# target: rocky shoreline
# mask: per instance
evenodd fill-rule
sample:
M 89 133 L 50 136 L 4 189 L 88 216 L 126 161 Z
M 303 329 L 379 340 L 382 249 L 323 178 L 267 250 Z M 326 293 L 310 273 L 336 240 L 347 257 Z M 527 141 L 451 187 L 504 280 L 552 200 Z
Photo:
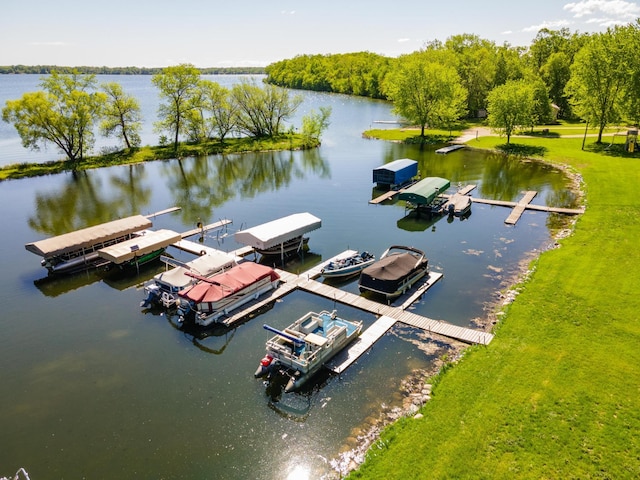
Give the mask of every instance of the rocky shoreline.
M 420 410 L 431 398 L 432 392 L 431 380 L 438 374 L 445 363 L 457 363 L 464 349 L 469 346 L 434 334 L 424 332 L 419 334 L 421 343 L 420 348 L 429 350 L 424 353 L 436 356 L 431 368 L 415 370 L 402 381 L 399 393 L 400 401 L 394 406 L 384 405 L 378 417 L 357 429 L 343 446 L 339 455 L 328 462 L 333 471 L 322 478 L 329 480 L 339 479 L 356 469 L 364 462 L 367 451 L 378 440 L 383 429 L 392 423 L 403 417 L 422 418 Z M 514 301 L 521 290 L 521 286 L 536 271 L 530 265 L 543 251 L 559 247 L 558 241 L 572 234 L 575 218 L 567 222 L 567 226 L 556 232 L 553 238 L 554 242 L 543 249 L 534 251 L 520 262 L 513 275 L 503 279 L 501 283 L 502 290 L 497 291 L 493 300 L 485 304 L 485 317 L 472 319 L 470 323 L 476 328 L 486 331 L 492 330 L 504 314 L 504 308 Z M 581 196 L 581 178 L 563 169 L 570 179 L 572 190 Z

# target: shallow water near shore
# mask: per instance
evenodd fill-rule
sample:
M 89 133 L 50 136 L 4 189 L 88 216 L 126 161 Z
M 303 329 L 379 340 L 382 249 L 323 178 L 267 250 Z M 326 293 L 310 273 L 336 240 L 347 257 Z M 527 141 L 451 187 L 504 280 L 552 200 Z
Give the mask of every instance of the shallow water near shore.
M 0 428 L 8 441 L 0 452 L 0 475 L 10 475 L 22 465 L 33 478 L 91 477 L 196 478 L 317 478 L 332 471 L 330 460 L 351 444 L 353 436 L 386 408 L 398 404 L 401 381 L 416 369 L 430 369 L 442 351 L 426 347 L 420 332 L 398 325 L 341 376 L 321 375 L 307 391 L 273 400 L 262 381 L 252 378 L 269 335 L 261 326 L 265 323 L 281 329 L 310 310 L 337 309 L 340 316 L 374 323 L 374 315 L 302 292 L 294 292 L 232 330 L 181 331 L 171 316 L 140 309 L 142 283 L 163 268 L 156 265 L 127 276 L 85 273 L 69 277 L 48 278 L 37 257 L 23 249 L 26 243 L 127 215 L 149 214 L 177 204 L 183 210 L 154 218 L 154 228 L 169 228 L 180 232 L 227 217 L 234 222 L 227 230 L 207 233 L 202 242 L 228 252 L 237 248 L 232 232 L 297 212 L 309 212 L 322 219 L 322 228 L 310 233 L 309 251 L 301 259 L 287 263 L 286 269 L 298 273 L 349 248 L 380 254 L 391 244 L 412 245 L 427 252 L 432 270 L 444 273 L 444 278 L 410 308 L 415 313 L 464 326 L 474 325 L 518 271 L 521 261 L 553 243 L 550 231 L 560 224 L 558 216 L 528 210 L 514 228 L 503 224 L 510 210 L 474 203 L 469 218 L 412 218 L 399 201 L 372 206 L 367 202 L 379 193 L 372 183 L 372 169 L 397 158 L 417 159 L 421 175 L 448 178 L 453 186 L 477 184 L 474 196 L 516 201 L 525 189 L 539 191 L 533 203 L 573 207 L 567 176 L 547 165 L 463 149 L 444 156 L 433 153 L 438 146 L 418 147 L 364 139 L 361 132 L 393 118 L 388 103 L 364 99 L 306 92 L 297 119 L 320 106 L 332 106 L 331 124 L 319 149 L 300 152 L 276 152 L 163 161 L 0 183 L 0 211 L 6 224 L 0 248 L 3 347 L 1 351 L 3 395 L 0 401 Z M 149 77 L 122 77 L 133 90 L 153 99 Z M 14 156 L 10 134 L 0 145 L 0 159 Z M 146 100 L 145 121 L 155 121 L 153 102 Z M 357 280 L 341 283 L 343 289 L 357 294 Z M 170 248 L 176 258 L 189 259 L 187 254 Z

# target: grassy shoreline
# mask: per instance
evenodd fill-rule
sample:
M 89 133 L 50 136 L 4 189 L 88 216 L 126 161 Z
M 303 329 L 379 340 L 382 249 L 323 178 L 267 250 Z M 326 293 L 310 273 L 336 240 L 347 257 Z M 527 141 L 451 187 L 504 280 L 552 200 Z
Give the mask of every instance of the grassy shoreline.
M 120 165 L 126 165 L 159 160 L 163 160 L 219 154 L 229 154 L 270 151 L 296 150 L 314 148 L 320 145 L 320 141 L 316 140 L 310 146 L 309 139 L 299 134 L 287 134 L 279 137 L 258 139 L 252 138 L 231 138 L 224 141 L 214 140 L 197 143 L 180 143 L 177 150 L 170 146 L 147 146 L 99 155 L 86 157 L 80 161 L 62 160 L 40 163 L 25 163 L 8 165 L 0 168 L 0 181 L 4 180 L 25 178 L 60 173 L 67 171 L 76 171 Z
M 348 478 L 640 478 L 640 442 L 636 433 L 640 427 L 640 305 L 636 292 L 640 289 L 640 254 L 634 244 L 640 232 L 640 201 L 634 191 L 640 180 L 640 160 L 591 150 L 581 151 L 582 138 L 516 138 L 513 143 L 541 154 L 543 160 L 565 165 L 583 177 L 587 210 L 576 222 L 572 236 L 559 240 L 560 247 L 541 254 L 531 265 L 532 274 L 517 288 L 521 291 L 515 302 L 506 307 L 493 342 L 488 347 L 469 347 L 454 368 L 449 368 L 435 381 L 432 400 L 421 410 L 422 418 L 407 417 L 388 427 L 369 451 L 365 463 Z M 467 143 L 474 148 L 497 149 L 505 140 L 498 137 L 482 137 Z

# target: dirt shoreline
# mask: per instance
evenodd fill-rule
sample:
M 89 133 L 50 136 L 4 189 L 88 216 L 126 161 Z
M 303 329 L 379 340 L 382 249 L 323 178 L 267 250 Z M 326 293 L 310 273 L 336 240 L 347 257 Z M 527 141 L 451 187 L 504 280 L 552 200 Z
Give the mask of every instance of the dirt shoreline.
M 385 406 L 376 418 L 358 428 L 354 436 L 349 437 L 341 449 L 341 453 L 329 461 L 332 472 L 322 478 L 326 480 L 342 479 L 350 472 L 355 470 L 364 462 L 367 451 L 378 440 L 383 429 L 403 417 L 422 418 L 421 407 L 431 399 L 431 379 L 438 374 L 445 363 L 457 363 L 462 353 L 469 345 L 430 333 L 425 332 L 419 336 L 424 344 L 438 345 L 437 349 L 432 349 L 427 353 L 436 355 L 432 368 L 416 370 L 402 381 L 400 391 L 402 398 L 401 405 Z M 485 304 L 485 315 L 481 318 L 474 318 L 469 322 L 480 330 L 490 332 L 504 314 L 505 308 L 515 300 L 523 285 L 536 269 L 530 265 L 545 251 L 560 247 L 558 241 L 570 235 L 573 231 L 577 217 L 569 217 L 564 228 L 552 233 L 553 243 L 533 251 L 521 261 L 511 275 L 501 281 L 500 290 L 495 292 L 495 298 Z M 539 159 L 525 159 L 529 161 L 541 161 L 549 164 L 565 173 L 569 179 L 569 189 L 576 194 L 578 203 L 583 204 L 584 194 L 582 177 L 565 166 Z

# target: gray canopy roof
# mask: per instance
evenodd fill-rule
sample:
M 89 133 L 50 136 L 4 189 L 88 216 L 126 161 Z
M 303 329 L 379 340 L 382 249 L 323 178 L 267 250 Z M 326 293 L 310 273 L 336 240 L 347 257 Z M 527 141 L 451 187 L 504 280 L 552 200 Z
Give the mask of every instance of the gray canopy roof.
M 147 217 L 140 215 L 135 215 L 64 234 L 38 241 L 26 244 L 25 248 L 29 251 L 37 255 L 47 258 L 84 249 L 88 249 L 98 244 L 152 227 L 152 223 Z

